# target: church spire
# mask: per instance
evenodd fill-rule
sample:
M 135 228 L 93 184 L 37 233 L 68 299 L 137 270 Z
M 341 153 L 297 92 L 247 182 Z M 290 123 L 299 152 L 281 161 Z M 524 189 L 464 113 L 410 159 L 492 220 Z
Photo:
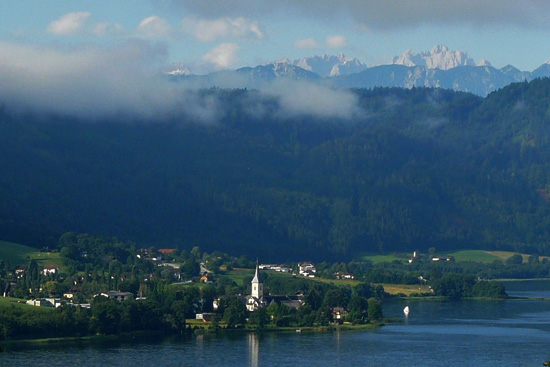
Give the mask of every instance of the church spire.
M 260 283 L 259 270 L 259 263 L 257 258 L 257 262 L 256 265 L 254 279 L 253 277 L 252 283 Z
M 254 297 L 259 300 L 263 299 L 263 285 L 261 282 L 259 272 L 259 263 L 257 259 L 257 262 L 254 277 L 251 282 L 251 296 Z

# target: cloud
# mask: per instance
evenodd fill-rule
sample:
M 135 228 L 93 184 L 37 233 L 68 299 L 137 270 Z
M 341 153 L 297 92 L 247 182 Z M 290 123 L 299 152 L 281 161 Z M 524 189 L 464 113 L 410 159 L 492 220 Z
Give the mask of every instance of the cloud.
M 268 0 L 229 0 L 225 1 L 213 0 L 155 0 L 155 3 L 188 11 L 204 17 L 237 15 L 251 17 L 272 16 L 277 12 L 283 15 L 294 14 L 299 17 L 314 17 L 336 21 L 339 15 L 349 18 L 369 29 L 401 29 L 426 24 L 450 25 L 471 24 L 480 26 L 493 25 L 508 26 L 541 27 L 546 26 L 550 9 L 550 3 L 546 0 L 469 0 L 455 1 L 409 0 L 382 1 L 376 0 L 280 0 L 276 1 Z
M 275 97 L 279 102 L 280 109 L 280 114 L 292 117 L 307 115 L 325 119 L 330 119 L 334 118 L 347 120 L 354 119 L 364 114 L 364 111 L 360 109 L 357 95 L 348 90 L 336 89 L 331 88 L 317 84 L 300 81 L 280 81 L 262 88 L 261 93 L 266 96 Z
M 240 49 L 240 46 L 234 43 L 223 43 L 218 46 L 212 49 L 206 54 L 203 56 L 203 60 L 213 65 L 217 70 L 226 69 L 234 65 L 239 62 L 239 58 L 237 54 Z
M 186 115 L 204 121 L 212 121 L 216 119 L 217 110 L 213 101 L 203 99 L 198 92 L 192 92 L 155 74 L 165 62 L 167 52 L 164 46 L 142 41 L 134 40 L 124 42 L 111 47 L 89 45 L 72 49 L 17 44 L 0 41 L 0 89 L 0 101 L 8 111 L 16 113 L 36 112 L 40 115 L 55 114 L 80 118 L 85 120 L 114 119 L 118 120 L 131 119 L 146 119 L 163 120 L 176 116 Z
M 264 33 L 258 23 L 242 17 L 233 18 L 225 17 L 211 20 L 209 19 L 199 19 L 191 17 L 182 20 L 182 26 L 185 32 L 191 34 L 197 39 L 204 42 L 209 42 L 221 39 L 237 38 L 238 39 L 260 39 L 264 38 Z
M 51 22 L 47 28 L 47 32 L 57 35 L 73 35 L 77 34 L 81 32 L 87 20 L 91 15 L 89 12 L 73 12 L 62 16 L 62 17 L 55 21 Z
M 294 45 L 296 49 L 315 49 L 319 48 L 319 46 L 314 38 L 308 38 L 306 39 L 301 39 L 296 41 Z
M 151 16 L 141 21 L 137 28 L 138 33 L 146 38 L 158 39 L 163 38 L 169 38 L 175 36 L 176 31 L 174 27 L 166 20 L 157 16 Z
M 331 36 L 327 37 L 326 41 L 326 45 L 330 48 L 336 49 L 346 47 L 348 43 L 346 37 L 338 35 L 333 35 L 335 36 Z

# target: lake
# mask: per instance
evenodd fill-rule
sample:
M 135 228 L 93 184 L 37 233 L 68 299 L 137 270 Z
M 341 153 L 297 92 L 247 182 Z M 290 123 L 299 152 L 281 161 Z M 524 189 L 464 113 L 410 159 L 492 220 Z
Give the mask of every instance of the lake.
M 305 365 L 320 366 L 469 366 L 541 366 L 543 362 L 550 359 L 550 301 L 538 300 L 476 301 L 447 302 L 443 301 L 417 300 L 385 302 L 384 307 L 385 316 L 402 318 L 403 322 L 371 331 L 353 331 L 318 333 L 276 333 L 254 334 L 238 333 L 223 337 L 199 336 L 186 341 L 175 339 L 86 343 L 28 348 L 11 347 L 0 356 L 0 366 L 34 367 L 71 366 L 119 366 L 123 367 L 160 366 L 295 366 Z M 545 296 L 550 290 L 550 281 L 543 282 L 516 284 L 510 290 L 510 295 L 517 296 L 530 292 L 530 296 Z M 405 305 L 409 305 L 411 310 L 409 317 L 405 318 L 402 311 Z

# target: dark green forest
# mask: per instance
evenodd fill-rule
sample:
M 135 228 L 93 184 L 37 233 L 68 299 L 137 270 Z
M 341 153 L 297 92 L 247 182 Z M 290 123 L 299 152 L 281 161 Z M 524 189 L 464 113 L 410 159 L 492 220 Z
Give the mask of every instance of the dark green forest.
M 349 259 L 361 253 L 425 250 L 433 246 L 442 251 L 463 248 L 497 249 L 550 255 L 550 79 L 538 79 L 531 82 L 513 84 L 484 98 L 465 93 L 426 88 L 354 90 L 362 112 L 352 119 L 321 118 L 304 115 L 290 117 L 280 113 L 277 99 L 249 90 L 204 90 L 202 96 L 223 101 L 219 122 L 199 123 L 184 115 L 151 121 L 110 120 L 90 122 L 59 116 L 12 115 L 7 105 L 0 112 L 0 239 L 42 247 L 54 246 L 60 234 L 70 231 L 115 236 L 146 246 L 200 248 L 209 251 L 218 250 L 268 259 Z M 251 112 L 260 105 L 264 113 L 260 115 Z

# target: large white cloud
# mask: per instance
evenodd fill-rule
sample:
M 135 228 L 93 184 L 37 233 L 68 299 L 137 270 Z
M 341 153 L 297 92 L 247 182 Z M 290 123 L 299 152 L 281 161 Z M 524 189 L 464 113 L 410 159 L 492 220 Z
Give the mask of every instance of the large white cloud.
M 112 47 L 86 46 L 69 50 L 49 47 L 16 44 L 0 41 L 0 103 L 13 112 L 33 112 L 71 116 L 89 120 L 95 120 L 105 118 L 139 118 L 161 120 L 166 117 L 184 113 L 202 119 L 213 119 L 216 112 L 209 103 L 204 103 L 196 93 L 185 90 L 176 84 L 154 75 L 165 61 L 166 50 L 163 46 L 141 41 L 129 41 Z
M 335 35 L 327 37 L 326 42 L 327 47 L 335 49 L 346 47 L 348 44 L 346 37 L 339 35 Z
M 226 69 L 233 66 L 239 62 L 238 51 L 240 50 L 240 46 L 234 43 L 223 43 L 218 46 L 212 49 L 206 54 L 205 54 L 202 59 L 212 64 L 216 70 Z
M 64 15 L 60 18 L 50 23 L 47 29 L 48 32 L 53 34 L 60 35 L 74 35 L 80 33 L 83 29 L 86 22 L 91 15 L 89 12 L 73 12 Z
M 364 111 L 360 109 L 357 95 L 347 90 L 335 89 L 313 83 L 294 81 L 281 81 L 273 84 L 268 85 L 261 90 L 261 94 L 274 97 L 278 99 L 281 109 L 280 113 L 291 117 L 307 115 L 325 119 L 338 119 L 351 120 L 363 115 Z
M 214 19 L 199 19 L 192 17 L 187 17 L 182 22 L 182 27 L 185 32 L 192 35 L 198 40 L 207 42 L 222 39 L 234 38 L 243 39 L 263 39 L 264 33 L 258 23 L 242 17 L 233 18 L 225 17 Z
M 162 4 L 187 10 L 204 17 L 235 16 L 259 17 L 266 16 L 271 16 L 276 12 L 286 15 L 293 14 L 304 17 L 321 17 L 327 20 L 335 19 L 337 15 L 344 15 L 353 19 L 368 28 L 379 29 L 403 28 L 424 24 L 434 24 L 453 25 L 466 23 L 480 25 L 495 24 L 507 26 L 514 25 L 533 27 L 546 26 L 550 18 L 550 2 L 546 0 L 472 0 L 450 1 L 424 0 L 395 0 L 391 1 L 371 0 L 280 0 L 276 1 L 268 0 L 227 0 L 223 1 L 215 0 L 153 0 L 157 4 Z

